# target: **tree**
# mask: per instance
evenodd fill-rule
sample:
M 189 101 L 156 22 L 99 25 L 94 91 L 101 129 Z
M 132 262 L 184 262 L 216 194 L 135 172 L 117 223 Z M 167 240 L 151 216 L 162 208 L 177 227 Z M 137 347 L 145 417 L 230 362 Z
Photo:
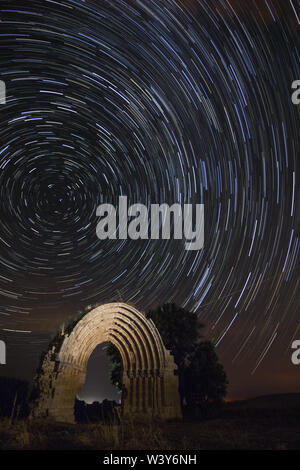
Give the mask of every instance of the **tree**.
M 110 361 L 110 380 L 113 385 L 119 390 L 121 391 L 122 389 L 122 382 L 123 368 L 122 359 L 120 354 L 118 350 L 112 343 L 108 343 L 105 348 L 105 350 Z
M 227 385 L 227 378 L 223 367 L 219 362 L 214 346 L 211 341 L 204 340 L 201 332 L 203 325 L 198 319 L 196 314 L 176 305 L 177 304 L 165 304 L 154 310 L 150 310 L 146 315 L 147 318 L 151 318 L 158 330 L 162 338 L 165 347 L 170 350 L 174 357 L 174 361 L 178 368 L 177 373 L 179 377 L 179 390 L 182 404 L 185 399 L 188 404 L 198 403 L 217 402 L 221 401 L 226 395 Z M 122 388 L 122 362 L 121 357 L 117 349 L 110 343 L 106 349 L 111 362 L 111 382 L 120 389 Z
M 161 306 L 155 310 L 150 310 L 145 316 L 152 319 L 161 335 L 165 347 L 170 350 L 178 367 L 183 368 L 188 356 L 193 350 L 195 346 L 200 340 L 202 338 L 201 331 L 203 324 L 199 322 L 197 315 L 173 303 L 169 303 Z
M 211 341 L 205 340 L 196 345 L 195 349 L 189 358 L 189 364 L 184 371 L 184 390 L 183 392 L 188 405 L 196 404 L 205 404 L 211 402 L 220 402 L 226 395 L 228 382 L 224 368 L 219 362 L 214 346 Z

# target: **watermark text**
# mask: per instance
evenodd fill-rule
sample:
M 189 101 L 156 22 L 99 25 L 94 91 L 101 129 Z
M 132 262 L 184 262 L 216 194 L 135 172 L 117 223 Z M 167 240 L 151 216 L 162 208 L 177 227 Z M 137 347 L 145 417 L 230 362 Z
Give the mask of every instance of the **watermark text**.
M 4 81 L 0 80 L 0 105 L 2 105 L 6 104 L 6 86 Z
M 156 240 L 160 238 L 165 239 L 171 239 L 171 214 L 174 222 L 174 239 L 181 239 L 185 238 L 185 250 L 199 250 L 203 248 L 204 242 L 204 204 L 184 204 L 182 209 L 181 204 L 175 203 L 170 206 L 167 204 L 150 204 L 150 215 L 151 219 L 150 224 L 148 209 L 145 205 L 138 203 L 128 207 L 127 202 L 127 196 L 120 196 L 118 212 L 119 218 L 117 226 L 117 209 L 111 204 L 102 204 L 97 207 L 96 215 L 102 218 L 97 224 L 96 231 L 98 238 L 102 240 L 109 239 L 117 239 L 117 234 L 119 239 L 125 239 L 129 238 L 133 240 L 142 239 L 146 240 L 149 239 Z M 192 222 L 195 214 L 195 224 Z M 128 219 L 134 217 L 129 223 Z
M 291 348 L 296 351 L 294 351 L 291 357 L 291 360 L 294 365 L 300 365 L 300 340 L 297 340 L 293 341 Z
M 5 365 L 6 363 L 6 345 L 4 341 L 0 340 L 0 365 Z
M 300 80 L 296 80 L 292 82 L 292 89 L 295 90 L 292 94 L 291 98 L 294 105 L 299 105 L 300 103 Z

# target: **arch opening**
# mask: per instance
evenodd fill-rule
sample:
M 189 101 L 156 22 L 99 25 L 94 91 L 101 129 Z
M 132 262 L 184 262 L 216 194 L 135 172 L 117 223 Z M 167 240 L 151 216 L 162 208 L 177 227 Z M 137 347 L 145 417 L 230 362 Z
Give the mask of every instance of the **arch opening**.
M 75 419 L 76 423 L 85 423 L 105 421 L 115 421 L 120 414 L 121 404 L 121 393 L 122 381 L 115 385 L 112 383 L 111 376 L 122 378 L 122 360 L 119 351 L 110 342 L 98 344 L 88 360 L 85 381 L 81 389 L 77 390 L 74 409 Z M 115 361 L 112 361 L 107 351 L 114 351 Z

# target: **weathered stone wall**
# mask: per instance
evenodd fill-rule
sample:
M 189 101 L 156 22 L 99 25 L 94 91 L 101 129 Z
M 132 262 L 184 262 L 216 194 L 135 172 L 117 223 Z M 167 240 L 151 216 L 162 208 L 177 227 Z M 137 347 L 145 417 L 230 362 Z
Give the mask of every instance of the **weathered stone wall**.
M 178 378 L 174 373 L 177 367 L 174 363 L 173 357 L 163 344 L 158 331 L 152 321 L 146 319 L 144 315 L 134 308 L 124 303 L 110 303 L 92 309 L 65 331 L 60 333 L 51 344 L 43 359 L 35 380 L 35 397 L 32 408 L 31 417 L 48 417 L 57 421 L 74 422 L 74 406 L 76 394 L 85 382 L 87 362 L 91 354 L 98 344 L 109 341 L 117 347 L 121 355 L 123 364 L 123 380 L 122 411 L 124 416 L 141 415 L 155 416 L 164 419 L 181 418 L 181 413 L 178 386 Z

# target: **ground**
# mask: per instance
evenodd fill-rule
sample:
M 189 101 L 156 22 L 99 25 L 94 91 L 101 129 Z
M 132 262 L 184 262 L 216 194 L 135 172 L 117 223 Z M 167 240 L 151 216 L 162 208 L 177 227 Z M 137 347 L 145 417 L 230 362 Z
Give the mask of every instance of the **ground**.
M 226 404 L 223 409 L 208 414 L 206 418 L 202 416 L 195 417 L 195 413 L 185 413 L 185 418 L 183 422 L 171 422 L 167 423 L 151 422 L 125 422 L 119 425 L 99 424 L 72 425 L 53 423 L 21 421 L 10 423 L 9 419 L 0 421 L 0 449 L 71 449 L 136 450 L 140 449 L 151 450 L 191 450 L 214 449 L 300 449 L 300 394 L 293 394 L 267 397 L 262 397 L 252 400 Z

